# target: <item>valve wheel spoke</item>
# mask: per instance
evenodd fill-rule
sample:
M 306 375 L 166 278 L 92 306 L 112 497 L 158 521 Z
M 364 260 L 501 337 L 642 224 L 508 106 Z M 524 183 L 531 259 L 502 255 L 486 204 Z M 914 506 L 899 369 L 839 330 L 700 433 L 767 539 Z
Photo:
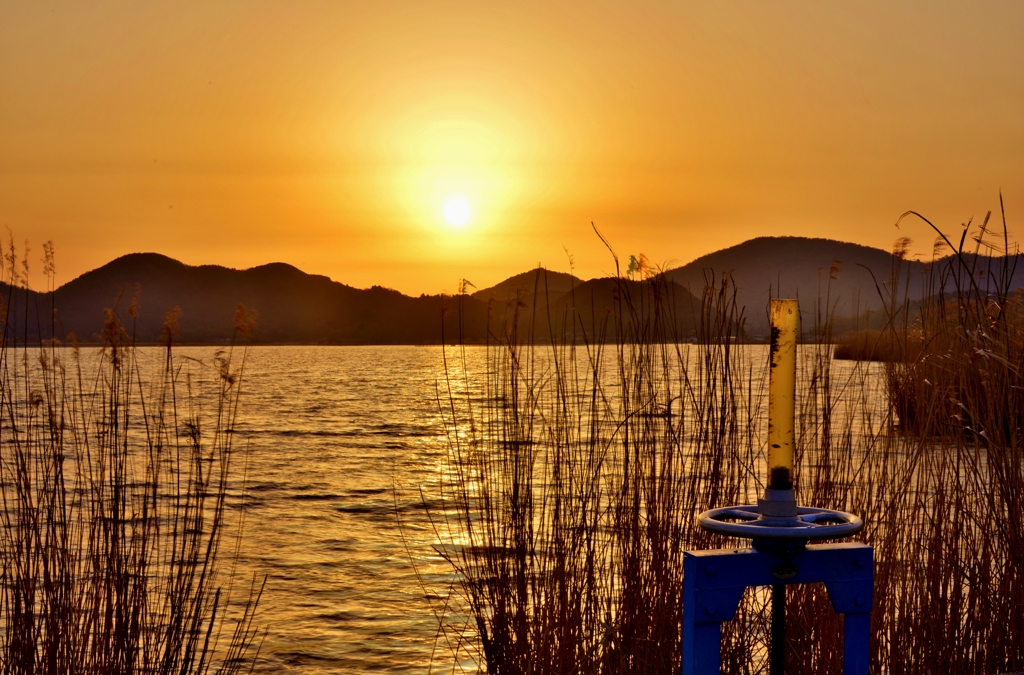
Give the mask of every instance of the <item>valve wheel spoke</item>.
M 757 505 L 742 505 L 707 510 L 698 517 L 699 525 L 706 530 L 740 538 L 806 540 L 829 539 L 847 537 L 860 531 L 865 524 L 857 515 L 835 510 L 806 507 L 798 507 L 796 518 L 764 518 Z

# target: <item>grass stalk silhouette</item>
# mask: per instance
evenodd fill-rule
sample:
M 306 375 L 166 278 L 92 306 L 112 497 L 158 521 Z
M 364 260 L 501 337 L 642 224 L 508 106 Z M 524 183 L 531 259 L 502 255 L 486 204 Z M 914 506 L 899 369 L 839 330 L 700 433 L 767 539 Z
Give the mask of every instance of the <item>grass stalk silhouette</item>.
M 458 382 L 452 366 L 443 408 L 450 449 L 446 503 L 456 504 L 435 522 L 473 628 L 458 644 L 472 643 L 480 669 L 489 673 L 673 673 L 679 671 L 683 550 L 749 545 L 707 534 L 696 527 L 695 516 L 706 508 L 754 501 L 763 487 L 767 377 L 762 364 L 741 341 L 744 319 L 728 276 L 708 276 L 697 308 L 697 344 L 681 345 L 663 277 L 652 272 L 635 291 L 622 284 L 598 332 L 581 331 L 583 311 L 545 318 L 550 328 L 542 344 L 519 328 L 538 324 L 518 299 L 493 324 L 487 371 Z M 884 361 L 833 359 L 833 317 L 828 293 L 813 312 L 800 352 L 796 484 L 800 503 L 855 512 L 867 521 L 859 539 L 876 547 L 876 578 L 871 651 L 873 670 L 896 674 L 947 672 L 986 674 L 1024 670 L 1024 459 L 1021 452 L 1024 356 L 1024 324 L 1020 293 L 1010 289 L 1012 275 L 963 254 L 963 240 L 953 258 L 935 267 L 931 291 L 918 299 L 907 299 L 899 255 L 888 287 Z M 821 586 L 808 584 L 787 593 L 787 671 L 793 673 L 839 672 L 842 658 L 841 623 Z M 723 627 L 722 663 L 727 672 L 754 673 L 767 671 L 768 602 L 766 592 L 749 589 L 734 619 Z M 532 297 L 544 297 L 543 276 Z M 976 239 L 986 238 L 987 219 Z
M 27 344 L 17 336 L 29 332 L 7 308 L 13 305 L 11 296 L 3 299 L 4 330 L 0 353 L 0 668 L 5 673 L 248 673 L 258 652 L 259 635 L 253 619 L 263 584 L 254 579 L 240 599 L 230 591 L 237 584 L 220 548 L 228 525 L 237 525 L 229 515 L 229 495 L 239 484 L 231 432 L 238 410 L 245 350 L 235 362 L 232 348 L 215 357 L 212 390 L 193 379 L 172 348 L 177 316 L 167 316 L 162 367 L 151 380 L 129 333 L 115 311 L 107 310 L 99 355 L 84 355 L 76 343 Z M 5 257 L 9 293 L 23 292 L 17 278 L 13 245 Z M 53 249 L 45 247 L 47 274 L 53 274 Z M 251 329 L 249 314 L 242 312 L 241 333 Z M 138 305 L 133 300 L 127 311 L 134 320 Z

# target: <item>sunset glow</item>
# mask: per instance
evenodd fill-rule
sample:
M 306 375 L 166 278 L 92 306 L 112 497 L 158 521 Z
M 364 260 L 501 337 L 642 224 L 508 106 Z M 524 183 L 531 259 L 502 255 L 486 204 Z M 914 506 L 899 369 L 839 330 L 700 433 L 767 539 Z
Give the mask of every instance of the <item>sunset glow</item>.
M 564 673 L 669 675 L 728 672 L 1024 674 L 1024 53 L 1024 0 L 483 1 L 15 0 L 0 3 L 0 552 L 0 659 L 6 672 L 152 674 Z
M 453 226 L 460 227 L 466 224 L 470 220 L 471 211 L 469 202 L 463 197 L 459 195 L 453 195 L 445 200 L 443 211 L 446 222 Z
M 457 1 L 440 7 L 425 2 L 258 5 L 231 0 L 213 5 L 189 0 L 179 5 L 6 3 L 0 11 L 0 216 L 17 241 L 56 242 L 58 284 L 129 252 L 157 251 L 191 264 L 219 264 L 242 268 L 279 260 L 360 288 L 380 283 L 411 294 L 446 291 L 460 275 L 487 286 L 540 263 L 567 272 L 567 250 L 582 278 L 605 274 L 615 265 L 590 226 L 595 222 L 621 256 L 644 253 L 656 264 L 675 264 L 762 235 L 825 236 L 888 249 L 898 235 L 894 222 L 905 209 L 918 209 L 950 233 L 997 206 L 1000 189 L 1011 214 L 1024 203 L 1024 5 L 1015 2 L 918 4 L 808 2 L 611 5 L 528 3 L 512 7 Z M 471 207 L 461 228 L 447 217 L 444 203 L 459 194 Z M 930 252 L 931 234 L 913 231 L 911 254 Z M 31 279 L 39 287 L 41 265 L 34 265 Z

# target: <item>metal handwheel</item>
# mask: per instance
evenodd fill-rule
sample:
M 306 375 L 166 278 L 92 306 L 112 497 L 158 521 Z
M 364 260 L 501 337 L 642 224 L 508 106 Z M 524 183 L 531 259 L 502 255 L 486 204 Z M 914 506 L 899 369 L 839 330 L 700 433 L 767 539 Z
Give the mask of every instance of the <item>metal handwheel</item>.
M 761 505 L 745 505 L 718 508 L 705 511 L 698 516 L 698 523 L 705 530 L 729 536 L 753 539 L 783 539 L 804 541 L 841 538 L 856 534 L 865 524 L 861 518 L 853 514 L 836 510 L 807 507 L 797 507 L 796 517 L 779 517 L 763 516 Z M 744 522 L 729 522 L 736 519 Z

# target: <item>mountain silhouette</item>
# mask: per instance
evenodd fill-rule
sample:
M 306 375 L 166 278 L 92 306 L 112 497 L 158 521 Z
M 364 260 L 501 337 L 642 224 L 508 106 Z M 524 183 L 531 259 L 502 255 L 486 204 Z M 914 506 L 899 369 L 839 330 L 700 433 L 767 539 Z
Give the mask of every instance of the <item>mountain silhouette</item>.
M 507 335 L 514 322 L 519 335 L 539 340 L 571 336 L 608 340 L 632 339 L 635 335 L 617 334 L 615 317 L 622 317 L 634 333 L 660 327 L 662 336 L 687 339 L 699 333 L 700 299 L 726 285 L 735 287 L 737 300 L 745 315 L 748 337 L 766 335 L 768 297 L 800 297 L 806 327 L 816 309 L 830 307 L 841 325 L 866 325 L 883 317 L 882 308 L 897 287 L 898 297 L 916 298 L 937 288 L 925 286 L 930 270 L 942 270 L 946 291 L 955 288 L 956 271 L 971 268 L 980 284 L 1004 283 L 1013 288 L 1024 287 L 1023 256 L 991 257 L 964 254 L 962 260 L 949 256 L 930 263 L 900 260 L 887 251 L 833 240 L 792 237 L 761 237 L 699 258 L 655 278 L 656 283 L 620 278 L 579 279 L 574 275 L 537 268 L 468 295 L 411 297 L 381 286 L 359 289 L 278 262 L 242 270 L 213 265 L 190 266 L 158 253 L 139 253 L 122 256 L 46 294 L 0 284 L 6 303 L 6 333 L 9 338 L 65 340 L 73 332 L 81 342 L 99 341 L 108 307 L 118 316 L 128 332 L 140 343 L 161 342 L 169 311 L 177 313 L 176 340 L 188 343 L 223 343 L 232 338 L 236 310 L 241 304 L 258 315 L 254 341 L 266 344 L 400 344 L 481 343 L 490 337 Z M 900 271 L 895 285 L 892 271 Z
M 720 280 L 723 273 L 728 274 L 736 287 L 738 304 L 746 308 L 748 327 L 754 335 L 768 333 L 767 305 L 770 297 L 795 297 L 800 299 L 805 327 L 813 323 L 810 312 L 818 306 L 823 312 L 826 306 L 844 324 L 881 319 L 883 307 L 891 303 L 892 297 L 917 299 L 938 289 L 928 287 L 931 270 L 955 271 L 961 267 L 960 261 L 950 254 L 928 263 L 917 260 L 903 260 L 886 251 L 861 245 L 820 238 L 788 237 L 760 237 L 701 257 L 687 264 L 666 272 L 666 277 L 697 294 L 714 278 Z M 1024 256 L 991 257 L 969 253 L 963 255 L 963 264 L 975 270 L 985 269 L 977 277 L 994 281 L 1005 267 L 1014 273 L 1009 283 L 1012 288 L 1024 287 Z M 956 289 L 952 274 L 945 277 L 945 291 Z
M 191 343 L 224 342 L 233 336 L 235 311 L 240 304 L 257 313 L 256 341 L 261 343 L 338 344 L 426 344 L 458 341 L 461 323 L 467 341 L 482 341 L 486 328 L 486 305 L 467 298 L 451 298 L 438 295 L 413 297 L 379 286 L 360 290 L 319 275 L 307 274 L 288 264 L 273 263 L 241 271 L 214 265 L 190 266 L 154 252 L 125 255 L 58 288 L 52 295 L 14 289 L 11 314 L 25 317 L 30 334 L 63 339 L 73 332 L 83 341 L 96 340 L 104 325 L 104 308 L 113 308 L 130 334 L 141 342 L 160 342 L 167 313 L 178 308 L 178 340 Z M 128 309 L 136 302 L 138 316 L 132 317 Z M 48 318 L 52 306 L 53 321 Z
M 472 298 L 485 302 L 491 301 L 501 303 L 506 303 L 517 299 L 528 304 L 533 305 L 533 297 L 535 293 L 543 297 L 555 297 L 564 295 L 584 281 L 570 274 L 538 268 L 511 277 L 491 287 L 476 291 L 472 294 Z
M 684 340 L 695 333 L 695 308 L 699 306 L 699 301 L 678 284 L 661 278 L 649 283 L 623 278 L 601 278 L 583 281 L 573 275 L 537 268 L 512 277 L 492 287 L 478 291 L 471 296 L 475 299 L 487 300 L 493 331 L 497 325 L 508 329 L 515 319 L 520 336 L 545 341 L 555 337 L 593 338 L 603 341 L 629 339 L 629 335 L 617 333 L 625 326 L 628 334 L 638 330 L 654 330 L 654 322 L 659 322 L 662 335 Z M 617 315 L 622 318 L 622 322 L 614 321 Z

